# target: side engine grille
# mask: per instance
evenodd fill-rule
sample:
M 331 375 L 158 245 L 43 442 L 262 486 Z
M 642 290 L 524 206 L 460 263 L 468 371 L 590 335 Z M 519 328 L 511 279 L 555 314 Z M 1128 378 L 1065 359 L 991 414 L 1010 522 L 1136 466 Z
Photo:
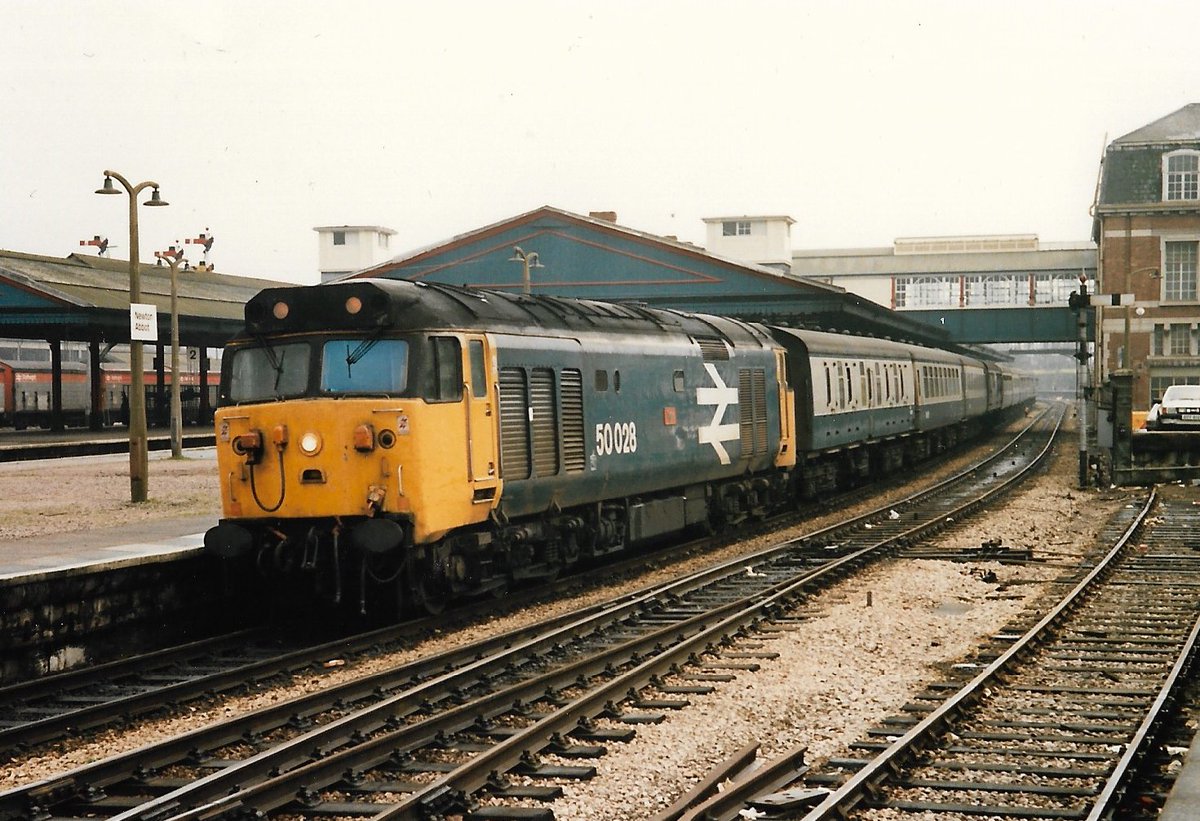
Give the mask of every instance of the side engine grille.
M 738 373 L 739 428 L 741 451 L 741 458 L 746 459 L 767 454 L 767 427 L 765 369 L 740 369 Z
M 502 475 L 507 479 L 521 479 L 530 477 L 530 463 L 525 374 L 522 368 L 502 368 L 499 377 L 499 391 Z
M 555 405 L 555 390 L 554 371 L 546 368 L 535 368 L 530 373 L 530 426 L 532 431 L 534 472 L 536 476 L 551 476 L 557 474 L 559 466 L 558 426 Z
M 561 374 L 562 412 L 562 438 L 564 465 L 567 473 L 579 473 L 585 470 L 584 418 L 583 413 L 582 380 L 581 371 L 574 369 L 564 369 Z

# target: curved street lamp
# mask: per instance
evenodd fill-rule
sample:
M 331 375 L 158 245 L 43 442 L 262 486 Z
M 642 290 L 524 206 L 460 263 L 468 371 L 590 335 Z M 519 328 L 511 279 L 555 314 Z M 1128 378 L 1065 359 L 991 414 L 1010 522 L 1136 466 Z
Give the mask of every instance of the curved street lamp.
M 180 265 L 185 263 L 184 252 L 180 246 L 173 245 L 166 251 L 155 251 L 155 257 L 162 261 L 166 261 L 170 269 L 171 352 L 170 425 L 171 450 L 173 459 L 182 459 L 182 420 L 180 388 L 178 291 L 178 272 Z
M 130 340 L 130 368 L 131 382 L 129 402 L 130 482 L 131 501 L 135 503 L 146 501 L 148 494 L 148 449 L 145 407 L 143 346 L 141 340 Z M 95 190 L 97 194 L 119 194 L 123 192 L 113 185 L 114 178 L 120 183 L 129 199 L 129 219 L 130 247 L 129 260 L 130 282 L 130 304 L 141 302 L 139 260 L 137 196 L 144 188 L 153 188 L 151 199 L 144 204 L 148 206 L 167 206 L 167 202 L 161 200 L 157 182 L 145 181 L 134 185 L 118 172 L 106 170 L 103 188 Z
M 515 262 L 519 262 L 523 264 L 523 272 L 522 289 L 524 294 L 531 294 L 531 277 L 530 272 L 531 268 L 541 268 L 545 267 L 540 263 L 538 253 L 536 252 L 525 252 L 518 246 L 513 246 L 513 256 L 508 261 Z

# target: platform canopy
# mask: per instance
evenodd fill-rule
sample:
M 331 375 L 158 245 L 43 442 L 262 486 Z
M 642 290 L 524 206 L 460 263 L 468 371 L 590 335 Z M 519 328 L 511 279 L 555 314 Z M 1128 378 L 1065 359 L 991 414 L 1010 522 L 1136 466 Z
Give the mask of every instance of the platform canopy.
M 623 302 L 730 316 L 776 324 L 887 337 L 945 347 L 949 338 L 945 330 L 914 320 L 818 279 L 795 277 L 784 270 L 717 256 L 698 246 L 618 225 L 614 214 L 605 211 L 585 216 L 546 206 L 409 253 L 342 278 L 379 277 L 426 281 L 518 292 L 524 287 L 525 266 L 528 262 L 530 293 Z
M 0 250 L 0 338 L 86 341 L 129 342 L 130 333 L 129 310 L 129 261 L 72 254 L 64 259 Z M 243 304 L 260 290 L 290 283 L 219 274 L 207 269 L 193 268 L 179 271 L 178 282 L 181 345 L 201 347 L 220 347 L 243 326 Z M 165 265 L 144 264 L 140 266 L 141 301 L 157 306 L 160 342 L 170 340 L 170 269 Z

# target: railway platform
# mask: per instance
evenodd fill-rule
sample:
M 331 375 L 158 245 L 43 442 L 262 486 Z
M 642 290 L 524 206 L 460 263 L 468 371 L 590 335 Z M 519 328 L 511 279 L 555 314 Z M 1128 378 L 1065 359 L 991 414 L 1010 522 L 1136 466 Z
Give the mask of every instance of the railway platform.
M 204 531 L 217 523 L 216 509 L 201 516 L 204 506 L 172 513 L 158 505 L 149 505 L 143 513 L 118 519 L 123 525 L 92 516 L 64 526 L 57 515 L 65 510 L 64 505 L 46 501 L 56 492 L 72 494 L 71 488 L 97 488 L 93 497 L 71 496 L 71 501 L 82 507 L 98 503 L 101 497 L 118 496 L 116 507 L 129 507 L 124 489 L 98 489 L 111 486 L 113 475 L 124 475 L 128 442 L 127 433 L 123 429 L 100 431 L 69 431 L 62 433 L 0 431 L 0 450 L 24 451 L 14 459 L 0 455 L 4 501 L 20 522 L 20 513 L 33 511 L 24 521 L 60 522 L 56 525 L 0 528 L 0 587 L 54 575 L 74 575 L 101 572 L 141 562 L 158 562 L 187 556 L 200 550 Z M 185 438 L 185 457 L 196 482 L 203 486 L 211 470 L 214 500 L 216 496 L 215 455 L 211 447 L 199 447 Z M 119 449 L 110 453 L 40 460 L 27 451 L 32 447 L 82 444 L 112 445 Z M 154 448 L 151 457 L 151 478 L 160 477 L 170 459 L 165 449 Z M 161 436 L 168 452 L 169 436 Z
M 1175 783 L 1158 817 L 1158 821 L 1194 821 L 1200 818 L 1200 735 L 1196 735 L 1188 751 L 1183 768 L 1177 775 Z
M 201 552 L 204 531 L 217 523 L 216 516 L 191 516 L 63 534 L 33 536 L 24 538 L 0 540 L 0 587 L 46 579 L 56 576 L 96 574 L 137 564 L 179 560 Z
M 128 429 L 117 426 L 95 431 L 84 429 L 69 429 L 57 432 L 38 429 L 15 430 L 11 428 L 0 428 L 0 462 L 20 461 L 32 459 L 128 452 Z M 210 426 L 184 427 L 183 438 L 185 447 L 212 446 L 216 438 Z M 152 429 L 147 437 L 150 451 L 170 450 L 170 436 L 167 430 Z
M 0 683 L 63 670 L 85 662 L 102 660 L 151 635 L 161 638 L 168 625 L 219 619 L 230 607 L 231 588 L 219 564 L 203 553 L 203 533 L 218 521 L 217 506 L 205 504 L 203 488 L 211 471 L 215 491 L 215 456 L 212 448 L 186 450 L 187 462 L 171 461 L 169 450 L 151 454 L 151 478 L 161 480 L 144 510 L 129 505 L 122 454 L 0 462 L 0 484 L 4 488 L 0 511 L 8 527 L 0 527 Z M 74 510 L 90 505 L 107 512 L 76 515 Z M 185 495 L 171 497 L 180 487 L 191 488 Z M 126 438 L 109 437 L 127 449 Z

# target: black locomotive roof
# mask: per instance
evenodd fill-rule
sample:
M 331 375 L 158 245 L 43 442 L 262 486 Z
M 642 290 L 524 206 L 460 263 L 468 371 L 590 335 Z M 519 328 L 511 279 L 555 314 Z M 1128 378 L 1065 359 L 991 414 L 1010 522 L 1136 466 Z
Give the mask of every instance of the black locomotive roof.
M 765 344 L 768 336 L 756 326 L 735 319 L 645 307 L 640 305 L 544 296 L 536 296 L 392 279 L 358 279 L 340 283 L 265 289 L 246 303 L 244 336 L 252 336 L 325 331 L 411 331 L 443 329 L 520 333 L 555 331 L 614 333 L 678 334 L 699 338 L 723 338 L 733 343 Z

